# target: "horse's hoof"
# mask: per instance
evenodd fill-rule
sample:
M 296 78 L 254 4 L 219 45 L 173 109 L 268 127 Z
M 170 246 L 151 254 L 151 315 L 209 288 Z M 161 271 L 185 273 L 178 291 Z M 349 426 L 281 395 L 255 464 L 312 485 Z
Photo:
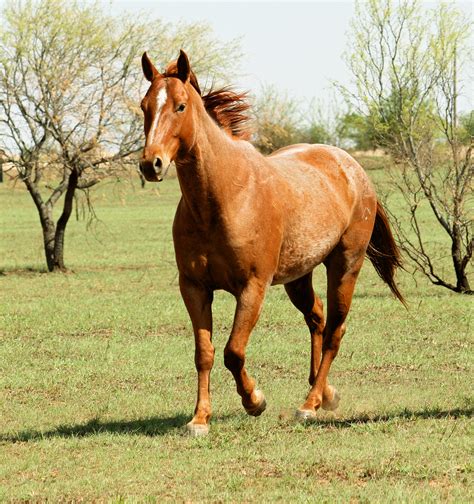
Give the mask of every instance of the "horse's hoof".
M 297 409 L 295 413 L 295 418 L 299 421 L 306 422 L 310 422 L 315 421 L 317 417 L 316 412 L 315 410 L 301 409 Z
M 323 409 L 328 411 L 332 411 L 336 410 L 339 404 L 340 398 L 340 396 L 336 389 L 332 386 L 330 385 L 327 387 L 331 390 L 332 394 L 332 399 L 328 400 L 323 397 L 322 407 Z
M 258 416 L 260 415 L 265 411 L 266 407 L 266 401 L 263 392 L 257 389 L 256 391 L 255 389 L 255 394 L 257 398 L 257 405 L 252 407 L 248 408 L 244 406 L 245 409 L 248 415 L 254 416 Z
M 186 425 L 186 433 L 191 437 L 197 437 L 206 436 L 209 432 L 209 425 L 205 424 L 197 424 L 190 422 Z

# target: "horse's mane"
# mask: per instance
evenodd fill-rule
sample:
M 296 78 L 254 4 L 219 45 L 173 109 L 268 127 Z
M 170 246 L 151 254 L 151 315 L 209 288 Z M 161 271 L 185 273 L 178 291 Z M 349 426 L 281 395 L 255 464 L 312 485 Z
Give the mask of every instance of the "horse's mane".
M 249 139 L 251 133 L 249 125 L 250 118 L 247 112 L 250 106 L 247 100 L 247 93 L 238 93 L 233 91 L 231 87 L 225 87 L 218 89 L 210 89 L 208 93 L 203 96 L 195 74 L 191 70 L 190 79 L 190 83 L 196 90 L 201 97 L 205 108 L 208 113 L 220 127 L 235 137 L 243 139 Z M 177 62 L 171 62 L 167 67 L 163 77 L 178 77 Z

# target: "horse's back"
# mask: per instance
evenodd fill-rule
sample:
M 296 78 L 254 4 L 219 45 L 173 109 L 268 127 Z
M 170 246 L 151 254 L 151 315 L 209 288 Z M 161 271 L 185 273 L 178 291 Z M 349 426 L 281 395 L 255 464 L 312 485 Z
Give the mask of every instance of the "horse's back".
M 344 192 L 346 187 L 349 189 L 358 190 L 370 189 L 371 187 L 368 177 L 363 169 L 356 160 L 345 151 L 337 147 L 323 144 L 295 144 L 278 150 L 267 157 L 268 161 L 276 168 L 285 172 L 287 176 L 292 177 L 303 170 L 306 173 L 315 173 L 311 170 L 308 172 L 303 167 L 310 167 L 316 170 L 317 174 L 326 178 L 339 189 Z

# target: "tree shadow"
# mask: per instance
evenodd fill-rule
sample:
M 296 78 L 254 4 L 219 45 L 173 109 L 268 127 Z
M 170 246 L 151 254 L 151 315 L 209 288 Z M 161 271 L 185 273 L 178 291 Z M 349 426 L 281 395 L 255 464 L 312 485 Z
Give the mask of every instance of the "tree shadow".
M 47 267 L 39 266 L 23 266 L 25 267 L 0 268 L 0 276 L 31 276 L 42 275 L 48 273 Z
M 419 410 L 402 409 L 404 410 L 383 414 L 366 414 L 356 415 L 346 418 L 319 418 L 312 422 L 306 422 L 308 427 L 313 426 L 329 428 L 345 429 L 355 427 L 359 425 L 374 424 L 400 420 L 414 421 L 420 419 L 424 420 L 431 419 L 437 420 L 444 419 L 473 418 L 474 414 L 474 407 L 470 406 L 460 408 L 447 409 L 435 408 L 427 408 Z
M 146 436 L 152 437 L 157 436 L 162 436 L 173 431 L 179 432 L 189 419 L 189 415 L 183 413 L 168 417 L 151 417 L 132 420 L 102 421 L 98 418 L 92 419 L 86 423 L 77 425 L 71 424 L 60 425 L 48 431 L 42 431 L 28 430 L 12 435 L 0 435 L 0 442 L 8 442 L 12 443 L 32 441 L 53 438 L 81 438 L 106 433 Z

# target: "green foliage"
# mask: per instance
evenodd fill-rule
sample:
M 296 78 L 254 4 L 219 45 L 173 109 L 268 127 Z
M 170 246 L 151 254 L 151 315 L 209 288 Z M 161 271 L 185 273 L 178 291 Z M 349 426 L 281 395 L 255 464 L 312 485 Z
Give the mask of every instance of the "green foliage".
M 459 139 L 464 145 L 469 145 L 473 143 L 474 137 L 474 111 L 470 111 L 463 114 L 459 117 L 459 129 L 458 133 Z
M 301 139 L 299 110 L 299 106 L 298 102 L 287 94 L 279 93 L 274 86 L 263 87 L 255 101 L 253 110 L 254 116 L 255 131 L 253 143 L 262 153 L 267 154 L 285 146 L 299 142 Z
M 172 219 L 179 197 L 179 186 L 175 179 L 142 191 L 128 184 L 100 184 L 93 189 L 95 206 L 102 219 L 87 232 L 83 222 L 70 222 L 69 257 L 73 275 L 43 275 L 41 248 L 29 246 L 33 237 L 40 235 L 34 210 L 23 188 L 0 187 L 0 344 L 0 444 L 0 501 L 215 502 L 470 502 L 474 499 L 469 449 L 472 444 L 472 342 L 469 320 L 470 299 L 432 287 L 423 277 L 402 273 L 398 279 L 411 307 L 408 312 L 392 297 L 369 263 L 364 266 L 357 286 L 345 336 L 329 378 L 342 394 L 340 409 L 334 414 L 321 412 L 317 424 L 300 425 L 292 417 L 308 390 L 310 339 L 302 317 L 291 304 L 281 286 L 271 288 L 260 319 L 248 346 L 248 368 L 266 394 L 269 408 L 259 419 L 244 414 L 231 376 L 223 364 L 222 353 L 231 327 L 235 302 L 230 295 L 217 291 L 214 306 L 216 361 L 212 375 L 213 418 L 208 439 L 190 439 L 182 435 L 184 425 L 192 416 L 196 391 L 192 328 L 178 289 L 171 234 Z M 323 266 L 315 271 L 315 288 L 324 298 L 325 283 Z M 434 224 L 431 231 L 434 246 L 443 247 L 447 239 Z M 378 187 L 388 184 L 385 171 L 372 172 Z M 400 195 L 394 194 L 391 203 L 394 210 L 402 203 Z M 434 223 L 429 211 L 424 212 L 428 227 Z
M 127 144 L 128 150 L 139 147 L 142 142 L 142 119 L 138 103 L 146 89 L 141 73 L 140 57 L 144 50 L 152 49 L 151 54 L 163 66 L 176 57 L 181 46 L 187 50 L 195 70 L 205 82 L 210 78 L 219 80 L 228 79 L 235 70 L 240 54 L 238 41 L 223 43 L 215 38 L 209 26 L 204 23 L 181 23 L 174 25 L 158 19 L 147 19 L 143 16 L 115 16 L 99 3 L 53 0 L 6 1 L 2 14 L 3 21 L 0 33 L 0 93 L 3 110 L 15 123 L 15 128 L 11 123 L 0 125 L 0 147 L 21 152 L 22 147 L 34 145 L 43 132 L 49 133 L 59 144 L 58 148 L 68 150 L 70 158 L 90 150 L 91 143 L 103 150 L 116 152 L 117 145 Z
M 452 104 L 448 95 L 452 94 L 454 57 L 457 52 L 459 59 L 465 56 L 464 48 L 470 28 L 469 23 L 455 7 L 444 4 L 435 9 L 423 9 L 419 1 L 397 2 L 390 0 L 372 0 L 365 3 L 358 3 L 352 26 L 350 51 L 347 55 L 348 64 L 355 78 L 357 88 L 355 96 L 345 90 L 346 96 L 368 121 L 376 142 L 399 156 L 406 156 L 409 142 L 424 148 L 438 138 L 449 125 Z
M 340 127 L 342 131 L 342 136 L 350 142 L 355 149 L 365 151 L 374 149 L 378 146 L 370 120 L 365 116 L 359 113 L 351 112 L 346 114 L 342 117 Z
M 63 256 L 65 231 L 71 212 L 74 198 L 79 190 L 85 191 L 105 178 L 122 176 L 126 167 L 137 163 L 134 155 L 144 146 L 143 115 L 138 104 L 149 86 L 142 75 L 140 57 L 144 51 L 151 48 L 158 66 L 165 66 L 183 46 L 188 52 L 194 69 L 204 80 L 230 78 L 240 56 L 238 40 L 223 43 L 216 39 L 209 26 L 202 23 L 186 23 L 170 24 L 158 19 L 149 19 L 142 15 L 115 15 L 100 3 L 59 0 L 27 0 L 23 2 L 11 0 L 6 2 L 1 13 L 0 44 L 0 148 L 6 152 L 7 159 L 29 191 L 40 216 L 47 265 L 49 270 L 65 269 Z M 56 222 L 52 216 L 52 209 L 64 194 L 63 213 Z
M 433 283 L 459 292 L 472 293 L 466 271 L 474 251 L 472 233 L 472 216 L 468 210 L 470 194 L 468 187 L 472 187 L 472 152 L 471 119 L 463 116 L 459 122 L 457 103 L 462 83 L 459 79 L 458 68 L 472 63 L 472 50 L 469 45 L 469 37 L 472 33 L 472 23 L 455 5 L 443 3 L 433 8 L 426 8 L 418 1 L 371 0 L 358 3 L 352 25 L 348 63 L 355 80 L 356 90 L 352 93 L 346 89 L 345 93 L 352 105 L 367 121 L 375 143 L 383 147 L 399 165 L 399 169 L 393 172 L 394 186 L 403 194 L 406 204 L 405 210 L 411 217 L 408 224 L 399 216 L 393 215 L 400 245 L 413 262 Z M 456 281 L 448 281 L 449 273 L 442 269 L 436 256 L 426 253 L 432 230 L 427 230 L 418 212 L 424 201 L 428 202 L 439 226 L 447 233 L 451 241 L 444 253 L 451 255 Z
M 275 87 L 269 86 L 262 89 L 255 101 L 254 110 L 254 117 L 255 131 L 253 143 L 263 154 L 268 154 L 278 149 L 288 145 L 300 143 L 340 145 L 344 143 L 344 130 L 342 122 L 342 117 L 335 98 L 325 103 L 314 101 L 308 103 L 302 100 L 298 100 L 285 93 L 278 92 Z
M 330 144 L 330 135 L 324 125 L 316 122 L 309 125 L 302 133 L 301 137 L 303 142 L 313 144 Z

